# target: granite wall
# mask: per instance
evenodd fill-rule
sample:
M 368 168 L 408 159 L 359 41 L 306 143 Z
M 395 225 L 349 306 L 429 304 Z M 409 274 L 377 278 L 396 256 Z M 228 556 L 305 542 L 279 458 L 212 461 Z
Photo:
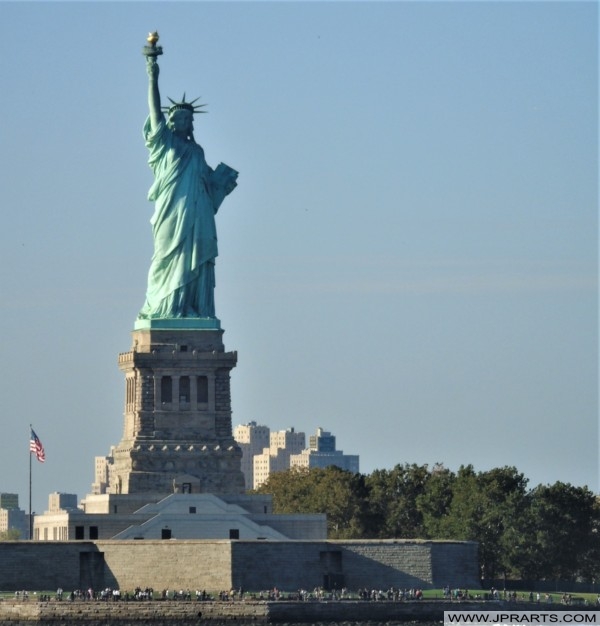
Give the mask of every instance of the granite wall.
M 265 590 L 276 587 L 283 590 L 312 589 L 316 587 L 357 589 L 362 588 L 439 588 L 446 585 L 479 588 L 477 544 L 470 542 L 453 542 L 410 540 L 362 541 L 296 541 L 162 540 L 111 540 L 105 541 L 0 542 L 0 590 L 53 590 L 60 587 L 65 590 L 112 587 L 130 591 L 138 587 L 151 587 L 156 591 L 180 589 L 218 591 L 241 587 L 250 591 Z

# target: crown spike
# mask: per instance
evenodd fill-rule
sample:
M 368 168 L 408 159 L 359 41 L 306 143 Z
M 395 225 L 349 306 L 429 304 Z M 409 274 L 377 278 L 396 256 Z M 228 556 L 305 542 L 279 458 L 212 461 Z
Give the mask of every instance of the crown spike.
M 207 113 L 199 109 L 206 106 L 206 104 L 195 104 L 201 97 L 196 98 L 190 102 L 186 102 L 186 96 L 185 91 L 182 98 L 181 102 L 177 102 L 167 96 L 168 100 L 172 103 L 170 107 L 162 107 L 162 110 L 171 114 L 176 110 L 189 110 L 192 114 L 197 113 Z

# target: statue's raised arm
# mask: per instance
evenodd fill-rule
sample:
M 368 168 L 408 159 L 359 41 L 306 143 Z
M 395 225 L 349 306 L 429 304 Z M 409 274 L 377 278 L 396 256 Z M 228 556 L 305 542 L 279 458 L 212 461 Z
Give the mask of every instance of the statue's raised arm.
M 161 118 L 161 113 L 160 96 L 158 84 L 159 67 L 155 58 L 148 58 L 147 65 L 147 70 L 149 77 L 149 83 L 148 100 L 150 120 L 152 129 L 156 130 Z
M 148 98 L 150 122 L 153 130 L 156 130 L 161 118 L 161 104 L 158 84 L 159 68 L 157 61 L 157 57 L 162 54 L 162 48 L 156 45 L 159 37 L 156 31 L 149 34 L 147 40 L 149 45 L 144 47 L 143 53 L 146 57 L 147 63 L 147 71 L 149 78 L 149 87 Z

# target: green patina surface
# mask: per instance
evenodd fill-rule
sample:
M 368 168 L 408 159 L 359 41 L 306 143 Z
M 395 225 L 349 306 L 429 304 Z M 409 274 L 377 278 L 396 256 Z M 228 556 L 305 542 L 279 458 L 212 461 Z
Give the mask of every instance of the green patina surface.
M 139 319 L 135 321 L 134 330 L 168 330 L 175 329 L 198 330 L 221 330 L 220 320 L 216 318 L 195 318 L 191 317 L 187 318 L 167 318 Z
M 205 318 L 216 319 L 214 298 L 215 278 L 215 260 L 218 254 L 215 215 L 224 199 L 236 186 L 237 172 L 223 163 L 212 169 L 205 160 L 204 151 L 194 138 L 193 115 L 198 112 L 199 105 L 186 101 L 185 95 L 179 103 L 171 100 L 172 106 L 166 108 L 167 117 L 163 113 L 158 85 L 159 68 L 156 57 L 163 51 L 155 45 L 159 36 L 155 33 L 150 46 L 144 48 L 149 78 L 149 116 L 144 126 L 144 139 L 149 152 L 149 165 L 154 175 L 154 182 L 147 197 L 155 206 L 151 221 L 154 244 L 154 251 L 148 275 L 148 284 L 145 302 L 138 316 L 138 320 Z M 205 327 L 204 322 L 196 322 L 193 327 Z M 146 327 L 136 325 L 136 329 Z

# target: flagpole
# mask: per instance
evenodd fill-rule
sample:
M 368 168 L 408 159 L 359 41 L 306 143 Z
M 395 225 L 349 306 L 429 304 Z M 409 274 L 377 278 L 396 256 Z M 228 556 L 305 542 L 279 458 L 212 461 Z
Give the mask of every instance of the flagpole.
M 30 448 L 29 453 L 29 525 L 28 523 L 29 531 L 29 540 L 32 540 L 32 528 L 33 524 L 32 515 L 32 454 Z M 31 438 L 31 433 L 32 427 L 30 423 L 30 436 Z

